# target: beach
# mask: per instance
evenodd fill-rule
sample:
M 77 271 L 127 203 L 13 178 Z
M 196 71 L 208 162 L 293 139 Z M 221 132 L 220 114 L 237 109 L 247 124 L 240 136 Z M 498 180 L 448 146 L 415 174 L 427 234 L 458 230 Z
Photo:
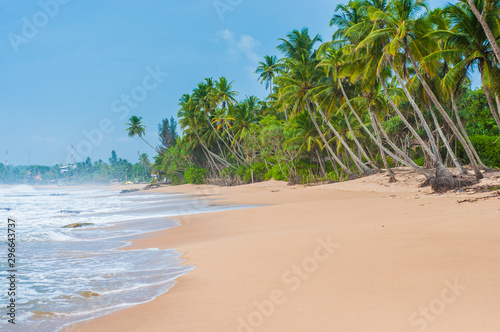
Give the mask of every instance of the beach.
M 498 331 L 500 327 L 498 316 L 500 285 L 500 200 L 493 192 L 475 193 L 465 191 L 439 194 L 417 186 L 423 180 L 409 171 L 397 170 L 398 183 L 389 185 L 384 173 L 348 182 L 309 187 L 303 186 L 288 186 L 283 182 L 271 181 L 235 187 L 218 187 L 203 185 L 186 185 L 154 189 L 154 193 L 183 193 L 196 195 L 217 205 L 241 204 L 259 206 L 250 208 L 177 217 L 182 226 L 152 233 L 134 241 L 129 249 L 149 248 L 174 249 L 183 254 L 184 264 L 195 265 L 195 269 L 177 279 L 177 283 L 166 293 L 151 301 L 68 327 L 64 331 Z M 497 173 L 488 179 L 492 183 L 500 183 Z

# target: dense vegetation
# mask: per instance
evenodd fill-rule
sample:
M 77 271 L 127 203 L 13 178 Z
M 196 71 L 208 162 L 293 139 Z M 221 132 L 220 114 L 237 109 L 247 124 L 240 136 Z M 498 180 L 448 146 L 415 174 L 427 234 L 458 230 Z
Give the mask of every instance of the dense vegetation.
M 465 183 L 448 170 L 453 166 L 464 176 L 472 171 L 478 180 L 492 167 L 499 167 L 500 92 L 499 77 L 500 52 L 496 41 L 500 38 L 500 0 L 464 0 L 430 11 L 423 0 L 359 1 L 337 6 L 330 24 L 336 28 L 331 39 L 323 42 L 319 35 L 311 36 L 307 28 L 293 31 L 279 41 L 277 48 L 282 57 L 266 56 L 256 70 L 270 94 L 264 101 L 250 95 L 238 101 L 239 94 L 225 77 L 214 80 L 208 77 L 180 99 L 178 116 L 182 133 L 171 146 L 159 154 L 153 167 L 176 183 L 208 181 L 224 184 L 234 184 L 274 178 L 292 183 L 341 180 L 386 171 L 391 181 L 396 180 L 391 168 L 395 166 L 411 167 L 425 176 L 435 186 L 454 187 Z M 479 73 L 482 86 L 474 90 L 469 89 L 473 71 Z M 129 133 L 134 131 L 141 122 L 130 123 Z M 470 164 L 469 170 L 463 165 Z

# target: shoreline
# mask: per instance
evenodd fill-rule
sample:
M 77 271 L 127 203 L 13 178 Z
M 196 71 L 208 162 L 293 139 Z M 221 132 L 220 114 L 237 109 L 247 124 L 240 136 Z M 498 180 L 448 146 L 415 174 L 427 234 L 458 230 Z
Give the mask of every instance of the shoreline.
M 147 192 L 198 194 L 216 204 L 265 205 L 260 207 L 178 217 L 181 226 L 153 233 L 134 241 L 128 249 L 150 248 L 173 249 L 183 253 L 184 264 L 195 265 L 195 269 L 179 278 L 175 286 L 152 301 L 71 326 L 62 331 L 254 331 L 359 330 L 416 331 L 425 327 L 429 331 L 498 330 L 499 326 L 495 310 L 500 304 L 495 295 L 499 290 L 500 267 L 493 264 L 500 259 L 500 205 L 497 198 L 471 203 L 457 204 L 458 199 L 482 196 L 463 193 L 432 194 L 426 189 L 417 188 L 413 179 L 388 187 L 382 175 L 348 182 L 315 187 L 289 186 L 273 181 L 236 187 L 216 187 L 189 185 L 156 189 Z M 421 308 L 428 308 L 428 316 L 422 315 Z M 442 293 L 448 296 L 441 301 Z

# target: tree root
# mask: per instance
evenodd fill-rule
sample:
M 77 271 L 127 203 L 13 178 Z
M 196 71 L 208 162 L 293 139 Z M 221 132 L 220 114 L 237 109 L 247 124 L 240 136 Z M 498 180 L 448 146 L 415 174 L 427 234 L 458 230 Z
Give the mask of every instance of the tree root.
M 446 176 L 433 177 L 426 180 L 421 186 L 422 187 L 430 185 L 434 192 L 445 192 L 451 190 L 457 189 L 472 185 L 478 182 L 474 177 L 458 176 L 452 175 L 454 176 L 444 175 Z

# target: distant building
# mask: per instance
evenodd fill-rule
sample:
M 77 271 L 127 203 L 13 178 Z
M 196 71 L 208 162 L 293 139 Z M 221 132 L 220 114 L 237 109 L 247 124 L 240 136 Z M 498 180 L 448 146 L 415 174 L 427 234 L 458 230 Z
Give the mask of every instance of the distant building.
M 76 165 L 75 164 L 71 162 L 71 163 L 68 164 L 68 165 L 60 167 L 60 173 L 63 174 L 67 173 L 70 169 L 76 169 Z

